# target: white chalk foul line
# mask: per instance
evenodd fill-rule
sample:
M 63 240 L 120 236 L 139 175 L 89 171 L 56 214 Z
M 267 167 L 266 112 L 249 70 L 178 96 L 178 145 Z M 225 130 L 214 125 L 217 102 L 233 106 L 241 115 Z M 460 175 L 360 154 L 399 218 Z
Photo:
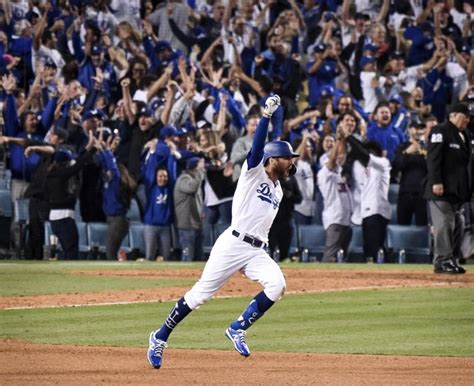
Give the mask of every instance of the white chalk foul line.
M 431 283 L 428 285 L 400 285 L 378 286 L 364 286 L 329 289 L 286 291 L 285 295 L 295 295 L 308 294 L 323 293 L 366 290 L 377 289 L 417 288 L 424 288 L 450 286 L 458 284 L 462 284 L 462 282 L 440 282 L 436 283 Z M 96 306 L 130 305 L 135 304 L 142 304 L 177 301 L 179 298 L 174 299 L 154 299 L 130 301 L 103 302 L 99 303 L 81 303 L 69 304 L 55 305 L 12 307 L 1 308 L 0 311 L 5 310 L 19 310 L 59 308 L 91 307 Z M 250 295 L 220 295 L 213 298 L 219 299 L 236 298 Z

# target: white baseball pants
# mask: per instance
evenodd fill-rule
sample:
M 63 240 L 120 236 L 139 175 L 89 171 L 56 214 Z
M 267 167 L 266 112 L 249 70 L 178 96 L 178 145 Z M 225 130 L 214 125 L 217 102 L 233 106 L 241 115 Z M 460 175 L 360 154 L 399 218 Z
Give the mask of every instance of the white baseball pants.
M 228 228 L 218 239 L 213 247 L 208 261 L 205 266 L 200 278 L 190 290 L 185 294 L 184 298 L 187 304 L 191 309 L 195 309 L 213 297 L 213 296 L 230 278 L 235 272 L 239 271 L 250 279 L 259 283 L 263 286 L 266 296 L 271 300 L 275 302 L 279 300 L 283 294 L 286 286 L 285 278 L 278 265 L 266 252 L 263 248 L 256 248 L 232 235 L 232 229 Z

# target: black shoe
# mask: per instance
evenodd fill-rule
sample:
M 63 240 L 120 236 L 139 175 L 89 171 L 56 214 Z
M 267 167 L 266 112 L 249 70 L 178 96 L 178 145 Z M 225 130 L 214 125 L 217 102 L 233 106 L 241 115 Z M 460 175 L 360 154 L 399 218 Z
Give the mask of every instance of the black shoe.
M 434 273 L 441 274 L 458 274 L 456 267 L 450 262 L 446 262 L 438 266 L 435 266 L 434 271 Z
M 460 258 L 452 258 L 450 261 L 450 262 L 455 268 L 457 274 L 465 274 L 466 272 L 465 268 L 461 266 L 459 262 L 460 262 Z
M 456 272 L 454 273 L 459 274 L 464 274 L 466 273 L 466 269 L 456 263 L 451 264 L 454 266 Z

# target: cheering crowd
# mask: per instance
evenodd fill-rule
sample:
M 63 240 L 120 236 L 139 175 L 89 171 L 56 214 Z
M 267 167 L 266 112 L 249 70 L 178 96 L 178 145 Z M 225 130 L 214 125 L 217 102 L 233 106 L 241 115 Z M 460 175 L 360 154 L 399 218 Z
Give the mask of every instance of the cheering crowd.
M 299 155 L 297 173 L 283 184 L 284 198 L 270 234 L 269 247 L 286 259 L 295 224 L 322 223 L 326 231 L 325 261 L 333 261 L 341 248 L 346 256 L 353 225 L 363 225 L 365 256 L 374 258 L 384 244 L 386 228 L 391 217 L 388 191 L 390 184 L 399 184 L 397 214 L 398 224 L 431 225 L 424 185 L 428 175 L 427 150 L 431 130 L 453 114 L 474 114 L 474 12 L 472 0 L 410 0 L 384 1 L 346 0 L 214 0 L 151 1 L 129 0 L 1 0 L 0 5 L 0 92 L 3 153 L 11 174 L 11 201 L 29 197 L 29 223 L 27 258 L 43 259 L 44 223 L 49 220 L 66 259 L 78 259 L 79 251 L 75 207 L 79 201 L 82 222 L 107 222 L 106 258 L 115 261 L 129 226 L 127 213 L 133 199 L 138 203 L 145 228 L 146 260 L 169 259 L 173 250 L 180 248 L 182 260 L 203 260 L 203 232 L 214 224 L 230 224 L 232 199 L 242 164 L 247 157 L 266 98 L 276 93 L 281 97 L 282 105 L 271 118 L 269 140 L 280 139 L 289 141 Z M 474 211 L 469 203 L 464 206 L 468 234 Z M 472 184 L 468 193 L 462 200 L 472 200 Z M 465 131 L 474 131 L 472 118 Z M 11 224 L 12 235 L 17 234 L 15 222 Z

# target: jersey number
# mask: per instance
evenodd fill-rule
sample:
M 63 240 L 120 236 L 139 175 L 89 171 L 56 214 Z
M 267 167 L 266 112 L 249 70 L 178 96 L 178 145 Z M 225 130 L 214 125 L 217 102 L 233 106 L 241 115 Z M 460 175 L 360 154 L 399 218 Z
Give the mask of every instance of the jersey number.
M 438 134 L 432 134 L 431 137 L 431 143 L 442 143 L 443 139 L 443 135 L 440 133 L 436 133 Z

